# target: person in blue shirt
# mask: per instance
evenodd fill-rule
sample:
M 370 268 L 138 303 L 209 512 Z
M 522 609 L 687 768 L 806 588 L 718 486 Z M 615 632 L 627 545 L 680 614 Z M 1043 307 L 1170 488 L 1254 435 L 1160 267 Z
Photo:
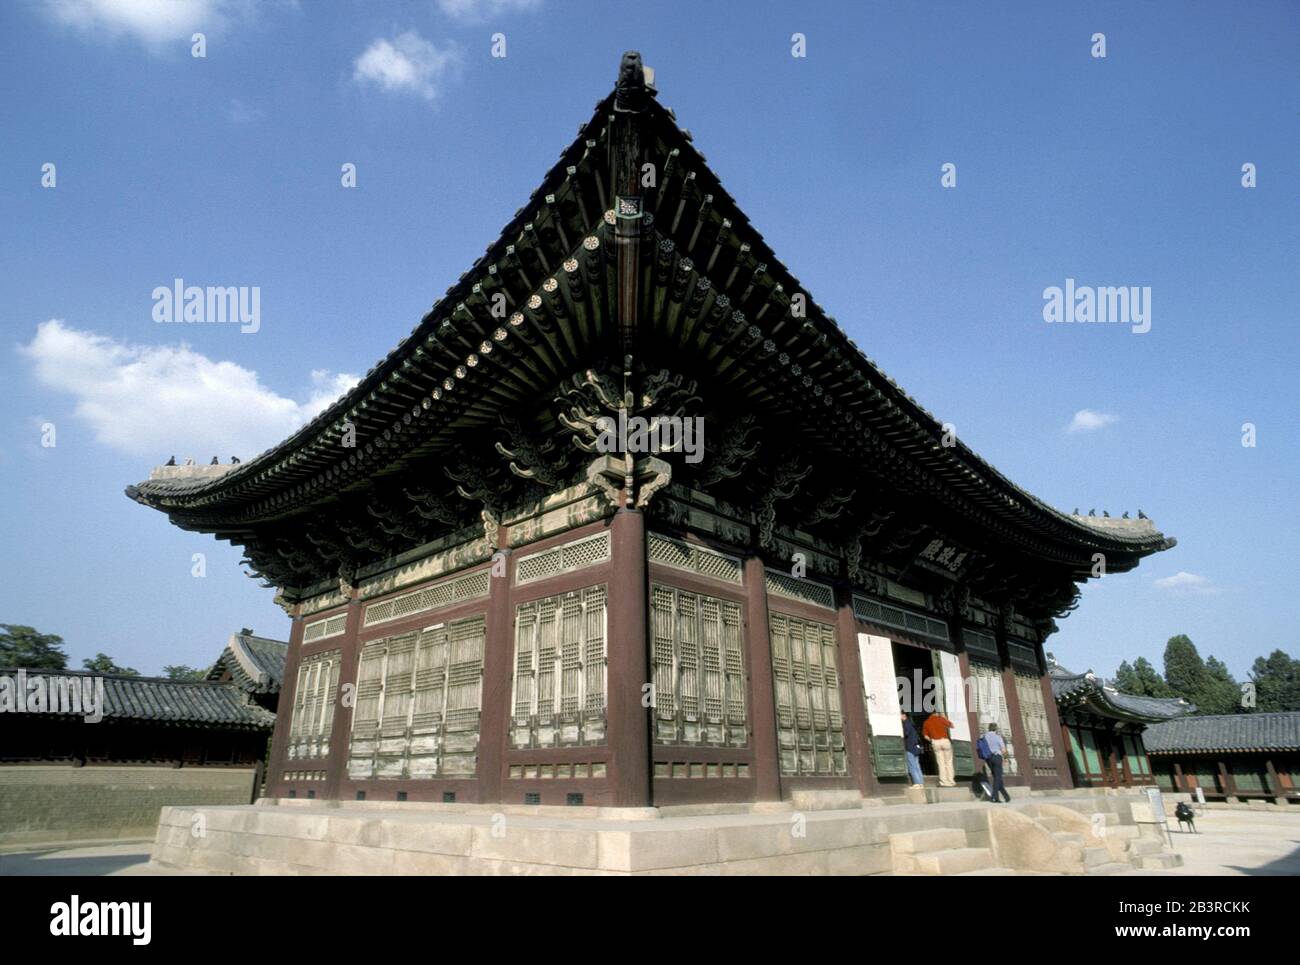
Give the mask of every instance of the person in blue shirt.
M 991 775 L 990 790 L 990 803 L 999 803 L 999 795 L 1008 803 L 1011 799 L 1003 782 L 1003 764 L 1007 751 L 1005 742 L 998 732 L 996 723 L 990 723 L 983 740 L 988 752 L 985 762 L 989 769 Z
M 920 761 L 922 747 L 918 733 L 912 721 L 906 713 L 901 713 L 903 728 L 903 739 L 908 771 L 913 788 L 923 787 L 924 783 Z

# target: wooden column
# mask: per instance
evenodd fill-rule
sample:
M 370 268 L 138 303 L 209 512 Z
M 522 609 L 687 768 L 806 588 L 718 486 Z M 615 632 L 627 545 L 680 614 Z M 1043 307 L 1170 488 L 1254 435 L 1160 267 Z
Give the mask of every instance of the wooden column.
M 292 714 L 296 691 L 298 667 L 301 659 L 301 648 L 305 621 L 298 613 L 299 607 L 295 607 L 295 612 L 291 619 L 291 626 L 277 707 L 276 720 L 274 725 L 268 767 L 267 796 L 277 796 L 277 785 L 282 782 L 286 762 Z
M 1286 798 L 1286 793 L 1273 761 L 1271 757 L 1266 759 L 1266 766 L 1273 795 L 1276 804 L 1283 805 L 1287 803 Z
M 1040 672 L 1040 685 L 1043 691 L 1045 712 L 1048 720 L 1048 730 L 1053 738 L 1054 761 L 1058 776 L 1057 787 L 1068 789 L 1074 787 L 1068 760 L 1067 743 L 1064 729 L 1059 717 L 1057 705 L 1051 687 L 1050 679 L 1046 672 Z M 1040 667 L 1044 666 L 1040 645 L 1039 652 Z M 1039 786 L 1050 786 L 1050 782 L 1044 781 Z
M 1002 660 L 1001 679 L 1008 711 L 1011 720 L 1012 736 L 1003 738 L 1013 744 L 1018 757 L 1018 767 L 1019 773 L 1010 779 L 1011 783 L 1033 784 L 1032 766 L 1029 750 L 1029 744 L 1025 730 L 1016 687 L 1015 673 L 1009 662 L 1009 658 L 1002 635 L 999 633 L 999 650 Z
M 651 681 L 649 668 L 647 559 L 644 515 L 639 510 L 624 508 L 617 511 L 611 525 L 613 559 L 608 614 L 607 649 L 609 777 L 615 806 L 647 806 L 651 804 L 651 778 L 652 764 L 648 708 L 642 702 L 645 685 Z
M 512 688 L 514 641 L 514 622 L 510 596 L 514 565 L 509 548 L 499 544 L 490 569 L 489 599 L 485 627 L 485 640 L 479 744 L 477 767 L 477 798 L 479 802 L 502 802 L 502 783 L 504 779 L 505 755 Z M 507 527 L 501 527 L 498 536 L 499 543 L 504 545 L 508 539 Z
M 853 610 L 851 589 L 838 586 L 836 593 L 838 605 L 836 627 L 840 668 L 841 694 L 841 706 L 850 776 L 854 778 L 861 793 L 866 797 L 879 796 L 879 791 L 872 768 L 864 698 L 864 684 L 858 648 L 856 619 Z
M 1172 765 L 1174 782 L 1176 791 L 1190 791 L 1185 779 L 1180 762 L 1174 761 Z
M 1237 798 L 1237 793 L 1235 783 L 1229 773 L 1224 761 L 1220 760 L 1217 763 L 1221 787 L 1226 799 Z
M 344 634 L 339 642 L 341 664 L 339 676 L 339 691 L 334 695 L 335 713 L 331 731 L 329 756 L 327 762 L 325 786 L 321 796 L 335 801 L 339 796 L 341 782 L 345 779 L 350 742 L 351 726 L 354 706 L 350 705 L 345 706 L 340 698 L 345 684 L 352 684 L 354 697 L 359 665 L 360 647 L 358 641 L 363 607 L 359 597 L 359 590 L 354 587 L 351 591 Z
M 753 747 L 757 800 L 781 800 L 781 793 L 770 632 L 765 582 L 765 566 L 760 558 L 752 556 L 745 559 L 743 580 L 746 588 L 746 653 L 749 669 L 749 708 L 750 738 Z

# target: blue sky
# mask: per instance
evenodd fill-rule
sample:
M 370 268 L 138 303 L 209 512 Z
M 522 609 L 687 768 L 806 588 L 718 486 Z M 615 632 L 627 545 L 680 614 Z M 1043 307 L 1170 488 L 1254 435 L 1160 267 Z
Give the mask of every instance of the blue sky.
M 498 234 L 612 84 L 621 51 L 635 47 L 656 70 L 660 94 L 779 256 L 881 367 L 1008 477 L 1061 509 L 1144 511 L 1180 544 L 1131 573 L 1093 582 L 1049 646 L 1066 665 L 1111 673 L 1123 658 L 1160 658 L 1167 637 L 1184 632 L 1239 673 L 1276 646 L 1297 654 L 1296 523 L 1300 185 L 1300 5 L 1293 3 L 946 4 L 614 3 L 547 0 L 412 0 L 404 3 L 33 0 L 0 5 L 0 427 L 0 580 L 7 589 L 0 619 L 64 635 L 74 664 L 100 650 L 147 673 L 170 663 L 209 664 L 234 628 L 286 637 L 289 622 L 265 590 L 239 572 L 237 549 L 175 528 L 121 493 L 169 456 L 248 456 L 280 440 L 388 351 Z M 261 287 L 261 329 L 155 324 L 151 291 L 179 277 L 191 284 Z M 1044 323 L 1043 290 L 1066 283 L 1151 287 L 1152 329 Z M 340 187 L 341 164 L 357 165 L 357 188 Z M 957 187 L 941 187 L 940 166 L 957 165 Z M 792 33 L 807 36 L 807 57 L 791 57 Z M 196 29 L 207 36 L 206 58 L 190 56 Z M 192 553 L 206 553 L 206 578 L 192 577 Z M 490 57 L 495 32 L 506 34 L 506 58 Z M 1106 34 L 1106 58 L 1090 56 L 1095 32 Z M 1257 187 L 1242 187 L 1242 164 L 1256 165 Z M 1257 446 L 1241 446 L 1244 422 L 1256 425 Z M 56 187 L 40 186 L 44 164 L 55 164 Z M 58 444 L 40 444 L 48 422 Z

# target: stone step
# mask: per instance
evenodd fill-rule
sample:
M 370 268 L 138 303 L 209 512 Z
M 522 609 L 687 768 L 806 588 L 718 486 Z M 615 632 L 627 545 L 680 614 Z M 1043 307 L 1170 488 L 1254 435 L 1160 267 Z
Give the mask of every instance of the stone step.
M 1085 838 L 1083 834 L 1077 832 L 1055 831 L 1051 831 L 1053 839 L 1062 844 L 1070 844 L 1082 847 L 1085 845 Z M 1041 824 L 1043 819 L 1038 819 Z
M 924 853 L 915 855 L 917 872 L 921 874 L 936 875 L 953 875 L 971 871 L 994 867 L 994 861 L 991 850 L 987 848 L 958 848 L 947 850 Z
M 892 834 L 889 838 L 891 848 L 895 853 L 906 854 L 914 854 L 964 848 L 967 842 L 965 830 L 956 828 L 937 828 Z
M 1103 846 L 1087 846 L 1083 851 L 1084 863 L 1086 867 L 1093 867 L 1110 863 L 1110 853 L 1108 849 Z
M 1161 853 L 1164 849 L 1164 844 L 1163 840 L 1152 838 L 1134 838 L 1128 842 L 1128 850 L 1130 855 L 1148 855 Z
M 1133 870 L 1133 866 L 1129 864 L 1116 862 L 1108 862 L 1103 864 L 1088 866 L 1086 873 L 1090 876 L 1105 876 L 1129 872 Z
M 1116 825 L 1106 824 L 1105 833 L 1108 837 L 1123 839 L 1135 839 L 1139 837 L 1141 830 L 1134 825 Z
M 1019 874 L 1016 870 L 1002 867 L 992 867 L 970 871 L 958 872 L 956 876 L 1015 876 Z
M 1137 867 L 1144 870 L 1168 869 L 1182 866 L 1184 862 L 1181 854 L 1164 852 L 1155 854 L 1145 854 L 1138 857 L 1136 863 Z

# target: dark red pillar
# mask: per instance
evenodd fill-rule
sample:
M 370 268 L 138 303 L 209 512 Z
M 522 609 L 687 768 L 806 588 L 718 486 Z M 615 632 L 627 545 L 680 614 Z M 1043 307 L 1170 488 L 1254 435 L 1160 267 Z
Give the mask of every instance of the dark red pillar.
M 609 772 L 614 806 L 647 806 L 651 804 L 651 761 L 649 738 L 648 708 L 643 702 L 644 689 L 650 681 L 648 661 L 647 566 L 645 525 L 644 516 L 639 510 L 623 508 L 616 513 L 611 524 L 613 558 L 609 599 L 607 639 L 607 693 Z

